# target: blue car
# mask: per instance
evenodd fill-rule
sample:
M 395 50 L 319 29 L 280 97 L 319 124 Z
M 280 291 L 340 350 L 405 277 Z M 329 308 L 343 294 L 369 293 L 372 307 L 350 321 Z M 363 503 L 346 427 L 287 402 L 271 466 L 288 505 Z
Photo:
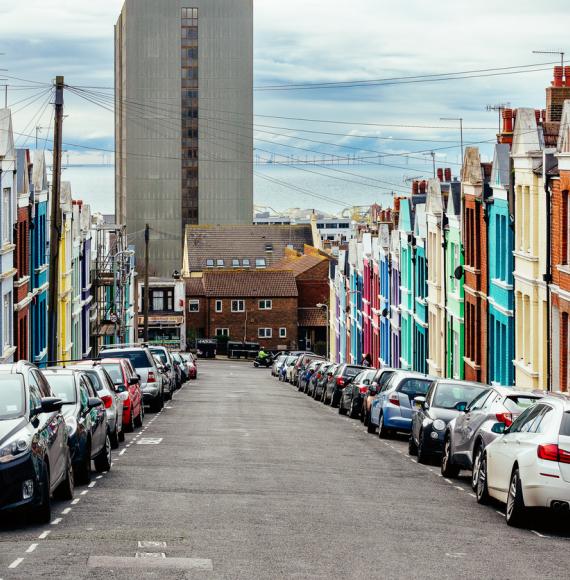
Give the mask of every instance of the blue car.
M 372 403 L 370 419 L 369 432 L 374 432 L 378 429 L 379 438 L 385 438 L 396 432 L 411 433 L 413 401 L 417 396 L 425 396 L 435 378 L 415 372 L 396 371 L 375 397 Z

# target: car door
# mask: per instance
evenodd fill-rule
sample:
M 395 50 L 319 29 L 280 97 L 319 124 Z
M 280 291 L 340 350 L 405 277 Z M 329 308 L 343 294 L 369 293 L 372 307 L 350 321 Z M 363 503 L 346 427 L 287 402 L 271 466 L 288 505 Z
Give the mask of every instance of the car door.
M 496 396 L 496 391 L 490 392 L 483 392 L 475 398 L 462 414 L 459 414 L 455 420 L 455 426 L 453 434 L 453 452 L 464 456 L 472 446 L 472 437 L 474 432 L 487 415 L 480 412 L 490 398 L 494 400 Z
M 410 401 L 411 405 L 412 421 L 412 434 L 415 441 L 419 442 L 421 428 L 426 415 L 427 410 L 431 407 L 435 385 L 432 385 L 428 391 L 425 398 L 426 398 L 424 405 L 417 408 L 413 401 Z
M 90 435 L 92 434 L 92 424 L 90 411 L 88 405 L 90 395 L 86 384 L 82 376 L 76 377 L 77 381 L 78 402 L 79 406 L 78 428 L 78 432 L 80 431 Z
M 96 454 L 104 445 L 106 436 L 106 412 L 103 403 L 102 403 L 89 411 L 91 417 L 92 449 L 92 454 Z M 82 379 L 87 390 L 90 398 L 99 398 L 97 391 L 89 376 L 84 374 L 82 375 Z
M 133 407 L 132 408 L 135 416 L 138 416 L 139 411 L 141 403 L 141 398 L 140 385 L 134 380 L 137 378 L 135 373 L 128 361 L 123 361 L 126 363 L 123 365 L 130 394 Z

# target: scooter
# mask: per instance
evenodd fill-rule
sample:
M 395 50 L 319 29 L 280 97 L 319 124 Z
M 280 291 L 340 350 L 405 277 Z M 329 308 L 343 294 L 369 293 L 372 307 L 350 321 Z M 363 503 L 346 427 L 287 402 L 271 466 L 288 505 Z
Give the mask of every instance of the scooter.
M 272 355 L 268 355 L 268 356 L 262 359 L 258 357 L 254 360 L 253 365 L 255 368 L 261 368 L 259 367 L 268 368 L 273 364 L 274 361 L 274 357 Z

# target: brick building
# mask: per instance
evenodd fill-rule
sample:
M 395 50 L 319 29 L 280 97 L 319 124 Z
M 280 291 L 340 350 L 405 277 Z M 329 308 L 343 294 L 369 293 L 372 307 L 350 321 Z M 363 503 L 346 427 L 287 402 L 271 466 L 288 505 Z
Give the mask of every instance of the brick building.
M 559 176 L 553 178 L 551 182 L 551 266 L 552 283 L 550 287 L 551 291 L 551 333 L 552 343 L 550 364 L 551 368 L 551 383 L 553 390 L 568 391 L 570 386 L 570 373 L 568 352 L 570 347 L 569 339 L 570 331 L 570 127 L 570 100 L 565 100 L 560 133 L 557 148 L 557 153 Z
M 29 360 L 30 328 L 30 306 L 33 296 L 30 290 L 30 186 L 32 179 L 32 164 L 29 149 L 17 149 L 16 153 L 17 159 L 17 209 L 14 236 L 15 249 L 14 258 L 14 265 L 16 272 L 14 279 L 14 343 L 16 347 L 15 360 Z
M 298 300 L 298 292 L 294 274 L 290 271 L 260 270 L 222 270 L 218 271 L 206 271 L 201 279 L 191 279 L 186 285 L 188 309 L 186 314 L 187 326 L 190 332 L 200 330 L 204 338 L 223 336 L 233 340 L 257 342 L 268 349 L 289 349 L 297 346 L 298 338 L 297 316 Z
M 465 371 L 465 380 L 487 383 L 487 317 L 488 313 L 487 302 L 488 261 L 487 250 L 487 231 L 486 200 L 490 193 L 489 182 L 491 165 L 481 163 L 478 147 L 466 147 L 462 179 L 463 242 L 465 257 L 464 263 L 465 329 L 465 350 L 464 355 Z

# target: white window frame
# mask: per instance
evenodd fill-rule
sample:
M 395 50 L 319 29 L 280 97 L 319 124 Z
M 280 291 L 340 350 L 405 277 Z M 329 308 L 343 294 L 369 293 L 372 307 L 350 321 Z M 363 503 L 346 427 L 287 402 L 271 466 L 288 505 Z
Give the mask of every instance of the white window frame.
M 223 301 L 221 300 L 216 300 L 215 303 L 215 312 L 219 313 L 223 312 Z
M 283 327 L 279 328 L 279 338 L 287 338 L 287 331 L 286 327 Z
M 216 259 L 216 267 L 219 268 L 223 268 L 225 267 L 225 263 L 224 259 Z
M 246 258 L 242 260 L 242 267 L 247 268 L 249 268 L 251 266 L 251 262 L 250 259 Z
M 8 187 L 3 189 L 2 198 L 2 218 L 3 222 L 2 227 L 2 243 L 5 244 L 10 243 L 11 239 L 10 235 L 12 227 L 11 204 L 11 188 Z
M 245 301 L 241 299 L 232 299 L 231 304 L 231 312 L 237 313 L 244 312 L 245 312 Z M 235 309 L 234 306 L 238 306 Z
M 188 310 L 191 314 L 192 313 L 200 312 L 200 300 L 192 299 L 188 301 Z M 194 311 L 192 308 L 192 306 L 197 306 L 197 307 Z
M 272 310 L 272 299 L 263 299 L 259 300 L 258 305 L 259 310 Z
M 258 338 L 269 339 L 273 338 L 272 337 L 272 328 L 258 328 Z
M 228 337 L 230 336 L 229 332 L 229 328 L 216 328 L 215 331 L 215 336 L 219 336 Z
M 267 260 L 264 258 L 256 258 L 255 263 L 256 270 L 257 269 L 266 269 L 267 267 Z
M 3 343 L 4 349 L 11 346 L 12 337 L 11 330 L 12 309 L 11 300 L 11 293 L 4 294 L 3 305 Z
M 214 268 L 215 266 L 215 261 L 212 259 L 207 259 L 206 262 L 206 267 L 209 268 Z

